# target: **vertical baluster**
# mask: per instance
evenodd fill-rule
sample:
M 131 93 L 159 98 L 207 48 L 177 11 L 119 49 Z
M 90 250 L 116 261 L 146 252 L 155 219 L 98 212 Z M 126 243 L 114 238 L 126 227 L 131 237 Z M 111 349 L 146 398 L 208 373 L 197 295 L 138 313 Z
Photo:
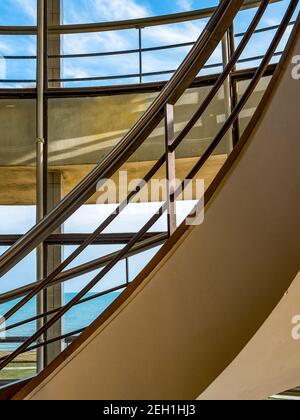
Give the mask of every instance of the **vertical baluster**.
M 129 266 L 129 259 L 127 258 L 125 259 L 126 269 L 126 283 L 128 284 L 130 283 L 130 279 Z
M 46 81 L 45 79 L 47 63 L 45 59 L 47 52 L 47 44 L 45 36 L 47 33 L 47 0 L 39 0 L 37 4 L 37 53 L 36 76 L 36 88 L 37 92 L 36 107 L 36 195 L 36 201 L 37 223 L 44 218 L 46 212 L 45 205 L 45 161 L 44 163 L 45 155 L 45 95 L 44 97 Z M 42 280 L 44 275 L 44 247 L 42 243 L 37 248 L 36 254 L 37 272 L 37 281 Z M 43 371 L 45 365 L 44 360 L 44 350 L 41 346 L 37 351 L 37 372 Z M 44 313 L 44 295 L 41 291 L 37 296 L 36 303 L 36 309 L 38 315 Z M 43 328 L 43 319 L 39 319 L 36 324 L 37 329 Z M 37 343 L 43 343 L 44 335 L 41 335 L 38 339 Z
M 238 102 L 239 98 L 238 97 L 238 88 L 237 81 L 233 79 L 232 75 L 236 70 L 236 66 L 234 66 L 231 73 L 230 79 L 231 83 L 230 82 L 231 88 L 231 97 L 232 111 L 236 106 Z M 228 38 L 229 52 L 230 58 L 232 57 L 235 51 L 235 41 L 234 26 L 234 22 L 230 27 L 228 33 Z M 237 119 L 233 125 L 233 146 L 235 146 L 240 138 L 239 119 Z
M 140 27 L 138 28 L 139 36 L 139 75 L 140 83 L 144 82 L 143 81 L 143 64 L 142 47 L 142 28 Z
M 174 105 L 167 104 L 165 108 L 165 128 L 166 136 L 165 134 L 166 148 L 166 163 L 167 181 L 167 190 L 168 212 L 168 231 L 171 236 L 175 231 L 177 226 L 176 213 L 176 201 L 174 198 L 174 193 L 176 189 L 176 157 L 175 152 L 170 151 L 170 147 L 174 141 L 175 137 L 174 122 Z
M 232 111 L 231 92 L 231 79 L 229 75 L 225 81 L 223 86 L 224 92 L 224 107 L 226 121 L 228 119 Z M 229 46 L 228 31 L 224 36 L 222 40 L 222 47 L 223 67 L 223 71 L 229 63 L 230 55 L 230 50 Z M 228 155 L 232 151 L 233 147 L 233 134 L 231 128 L 226 134 L 227 149 Z

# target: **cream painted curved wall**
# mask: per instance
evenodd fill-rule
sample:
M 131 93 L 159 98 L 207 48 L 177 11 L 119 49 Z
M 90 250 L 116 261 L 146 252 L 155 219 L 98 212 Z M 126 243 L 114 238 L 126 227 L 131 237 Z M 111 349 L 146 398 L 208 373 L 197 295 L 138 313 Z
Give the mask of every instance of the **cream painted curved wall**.
M 248 345 L 243 350 L 234 361 L 199 398 L 201 400 L 261 400 L 299 386 L 300 380 L 300 360 L 299 356 L 300 344 L 300 340 L 294 338 L 292 332 L 296 325 L 291 322 L 295 316 L 300 316 L 300 272 L 277 307 Z
M 29 399 L 186 399 L 197 398 L 236 357 L 271 313 L 299 271 L 300 227 L 300 147 L 299 136 L 300 82 L 291 78 L 290 62 L 273 99 L 255 130 L 250 141 L 222 186 L 207 209 L 204 224 L 191 230 L 144 283 L 129 302 L 30 395 Z M 300 54 L 300 39 L 293 53 Z

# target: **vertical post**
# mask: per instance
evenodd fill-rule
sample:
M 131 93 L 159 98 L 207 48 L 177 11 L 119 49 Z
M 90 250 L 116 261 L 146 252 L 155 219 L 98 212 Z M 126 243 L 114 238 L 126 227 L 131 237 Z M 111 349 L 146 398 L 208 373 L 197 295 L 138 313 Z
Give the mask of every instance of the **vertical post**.
M 139 36 L 139 67 L 140 83 L 144 82 L 143 81 L 143 64 L 142 47 L 142 28 L 140 27 L 138 28 Z
M 37 221 L 39 221 L 44 217 L 45 211 L 44 203 L 45 204 L 44 196 L 45 194 L 44 187 L 44 148 L 45 144 L 44 135 L 45 134 L 44 127 L 44 99 L 45 55 L 45 8 L 47 5 L 45 0 L 38 0 L 37 7 L 37 74 L 36 79 L 37 89 L 36 112 L 36 157 L 37 161 L 36 166 L 36 195 L 37 217 Z M 37 281 L 43 280 L 44 270 L 44 248 L 43 244 L 40 244 L 37 249 Z M 37 350 L 37 371 L 40 372 L 44 367 L 44 350 L 42 347 Z M 37 297 L 37 314 L 42 314 L 44 311 L 43 291 Z M 37 320 L 37 329 L 41 328 L 43 325 L 43 319 Z M 43 335 L 39 339 L 39 343 L 43 342 Z
M 62 173 L 53 171 L 48 173 L 48 191 L 47 210 L 50 211 L 59 203 L 62 198 Z M 58 284 L 48 288 L 45 292 L 45 306 L 47 311 L 59 308 L 63 305 L 63 284 Z M 46 268 L 47 270 L 46 275 L 51 274 L 60 264 L 62 260 L 62 245 L 47 245 L 47 251 Z M 63 341 L 57 341 L 54 343 L 50 344 L 46 347 L 45 364 L 47 365 L 55 359 L 63 350 Z M 63 320 L 61 319 L 50 328 L 45 335 L 45 339 L 49 340 L 62 335 L 63 325 L 62 326 Z M 62 232 L 62 228 L 58 228 L 54 233 L 58 234 Z
M 231 98 L 232 110 L 235 108 L 238 103 L 238 86 L 236 81 L 231 77 L 230 76 Z M 229 29 L 228 34 L 228 40 L 230 55 L 230 57 L 232 57 L 235 51 L 235 41 L 234 28 L 234 24 L 232 24 Z M 239 119 L 238 119 L 234 122 L 233 127 L 233 146 L 234 146 L 238 143 L 240 136 L 239 123 Z M 236 66 L 234 66 L 232 70 L 232 72 L 236 72 Z
M 232 110 L 231 93 L 231 85 L 230 76 L 228 76 L 225 81 L 223 86 L 224 90 L 224 104 L 225 116 L 226 120 L 228 119 L 230 115 Z M 229 61 L 229 55 L 228 34 L 225 34 L 225 35 L 222 40 L 222 46 L 223 66 L 223 70 L 228 65 Z M 232 130 L 229 130 L 227 134 L 227 145 L 228 153 L 232 152 L 233 145 Z
M 47 58 L 48 62 L 47 68 L 48 70 L 49 80 L 59 80 L 61 77 L 61 61 L 60 57 L 61 51 L 61 34 L 49 34 L 48 39 L 48 44 L 47 51 L 49 55 Z M 48 14 L 47 14 L 49 26 L 56 26 L 61 24 L 61 0 L 52 0 L 48 2 Z M 58 81 L 53 82 L 49 82 L 49 88 L 57 88 L 61 87 L 61 83 Z
M 175 139 L 174 120 L 174 105 L 166 104 L 165 109 L 165 131 L 166 155 L 167 189 L 168 213 L 168 231 L 170 236 L 174 233 L 177 227 L 176 212 L 176 201 L 174 197 L 174 194 L 176 190 L 176 154 L 170 150 L 170 147 L 173 143 Z
M 125 259 L 126 267 L 126 283 L 128 284 L 130 283 L 130 279 L 129 266 L 129 259 L 127 258 Z
M 44 50 L 45 66 L 44 89 L 52 88 L 61 86 L 60 82 L 48 82 L 52 79 L 60 79 L 61 75 L 60 44 L 60 34 L 48 35 L 48 29 L 49 25 L 59 25 L 61 13 L 61 0 L 45 0 L 45 46 Z M 62 198 L 62 176 L 60 172 L 48 172 L 48 98 L 45 96 L 44 117 L 44 133 L 45 144 L 44 148 L 45 152 L 44 167 L 44 193 L 45 199 L 44 210 L 48 213 L 59 203 Z M 62 261 L 62 245 L 44 246 L 44 277 L 53 272 Z M 58 284 L 44 291 L 44 307 L 45 311 L 60 308 L 63 304 L 63 290 L 64 288 L 62 284 Z M 58 341 L 44 347 L 44 365 L 46 366 L 60 354 L 63 349 L 64 342 Z M 48 340 L 62 335 L 63 326 L 61 319 L 45 333 L 44 338 Z M 62 227 L 59 227 L 54 233 L 58 234 L 62 232 Z M 44 322 L 50 320 L 46 318 Z
M 230 115 L 232 110 L 231 93 L 231 87 L 230 76 L 228 76 L 225 81 L 223 86 L 224 90 L 224 102 L 225 116 L 226 120 L 228 119 Z M 230 54 L 228 40 L 228 33 L 226 33 L 223 38 L 222 41 L 222 48 L 223 66 L 223 70 L 228 65 L 229 61 L 229 56 Z M 231 153 L 233 146 L 232 130 L 229 130 L 226 137 L 227 139 L 227 149 L 228 153 Z

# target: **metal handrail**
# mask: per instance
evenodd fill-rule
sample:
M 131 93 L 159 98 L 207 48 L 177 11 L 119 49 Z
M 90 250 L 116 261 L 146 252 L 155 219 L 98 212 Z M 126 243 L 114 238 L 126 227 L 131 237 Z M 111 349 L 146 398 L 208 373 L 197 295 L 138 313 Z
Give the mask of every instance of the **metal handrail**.
M 242 0 L 233 0 L 228 7 L 228 2 L 224 0 L 189 54 L 172 78 L 138 121 L 124 137 L 78 185 L 40 222 L 35 226 L 4 254 L 0 258 L 0 276 L 2 276 L 40 244 L 44 240 L 96 192 L 97 185 L 100 179 L 109 178 L 118 170 L 131 154 L 135 152 L 152 131 L 162 120 L 166 103 L 175 103 L 178 97 L 185 91 L 207 60 L 227 29 L 228 22 L 232 20 L 233 10 L 237 12 Z
M 75 82 L 82 82 L 97 81 L 112 80 L 131 79 L 135 78 L 136 79 L 142 76 L 143 78 L 147 77 L 163 75 L 169 75 L 174 74 L 177 70 L 163 70 L 165 71 L 160 71 L 144 73 L 125 74 L 121 75 L 105 76 L 85 77 L 77 78 L 65 78 L 49 79 L 49 83 L 62 82 L 60 83 Z M 9 84 L 16 83 L 34 83 L 37 81 L 34 79 L 29 80 L 27 79 L 1 79 L 0 83 L 5 83 Z M 245 63 L 253 61 L 257 61 L 263 59 L 265 55 L 260 55 L 258 56 L 254 56 L 238 60 L 237 64 Z M 216 63 L 203 66 L 203 69 L 209 69 L 222 67 L 224 63 Z M 274 53 L 273 57 L 279 57 L 284 53 L 282 51 Z
M 58 245 L 67 246 L 74 245 L 80 245 L 91 235 L 88 233 L 58 233 L 49 236 L 44 242 L 47 245 Z M 130 239 L 134 236 L 134 232 L 122 233 L 104 233 L 100 236 L 94 240 L 93 245 L 124 244 L 128 243 Z M 16 243 L 24 235 L 20 234 L 7 234 L 1 235 L 0 233 L 0 246 L 10 246 Z M 149 232 L 144 239 L 151 240 L 155 241 L 157 237 L 164 234 L 164 232 Z
M 234 109 L 224 125 L 208 148 L 187 176 L 185 180 L 192 180 L 210 156 L 230 128 L 238 118 L 241 111 L 261 79 L 267 68 L 269 63 L 273 56 L 296 8 L 299 0 L 291 0 L 288 9 L 276 34 L 262 62 L 258 68 L 253 79 L 250 83 L 244 94 Z M 206 30 L 199 40 L 196 46 L 191 52 L 176 74 L 178 77 L 183 69 L 190 65 L 187 79 L 191 82 L 196 73 L 195 67 L 201 67 L 203 63 L 210 55 L 206 48 L 211 49 L 217 45 L 226 29 L 239 9 L 242 2 L 233 0 L 229 3 L 224 1 L 221 5 L 211 23 L 215 27 L 215 31 Z M 25 350 L 53 325 L 70 309 L 80 301 L 131 249 L 143 236 L 168 208 L 168 203 L 165 203 L 160 209 L 156 215 L 152 217 L 127 245 L 106 266 L 80 293 L 67 304 L 58 311 L 53 317 L 16 351 L 7 357 L 0 365 L 0 369 L 7 365 L 11 361 L 19 354 Z M 172 86 L 173 79 L 167 85 L 165 89 L 160 96 L 164 96 L 170 87 L 174 87 L 174 91 L 170 92 L 169 99 L 164 105 L 174 103 L 188 86 L 187 80 L 183 76 L 183 86 Z M 213 92 L 214 92 L 218 84 L 223 82 L 223 78 L 227 76 L 226 72 L 230 72 L 237 60 L 243 49 L 243 43 L 237 50 L 231 59 L 223 74 L 219 78 Z M 267 0 L 263 0 L 251 26 L 249 32 L 245 38 L 245 46 L 248 42 L 248 39 L 260 19 L 264 10 L 270 2 Z M 159 167 L 165 162 L 166 156 L 164 155 L 157 163 L 149 174 L 149 176 L 155 174 Z M 171 200 L 175 200 L 186 186 L 185 181 L 179 189 L 172 193 Z M 5 315 L 6 320 L 15 313 L 22 305 L 17 305 Z M 201 52 L 201 57 L 191 59 L 194 52 L 198 51 L 197 45 Z M 200 109 L 203 113 L 210 102 L 207 99 Z M 171 149 L 175 150 L 180 143 L 178 139 L 173 143 Z M 3 270 L 9 266 L 9 259 L 4 259 Z M 104 228 L 106 223 L 112 221 L 110 216 L 105 223 L 101 225 L 100 230 Z M 151 130 L 147 131 L 147 135 L 151 132 L 155 125 L 152 120 Z M 51 279 L 51 275 L 44 281 L 46 285 Z M 24 304 L 32 295 L 30 295 L 21 302 Z M 98 235 L 100 231 L 96 230 L 91 236 Z M 35 289 L 36 294 L 41 288 L 42 285 Z M 191 123 L 188 123 L 187 129 L 191 129 Z M 156 111 L 159 116 L 160 107 Z M 19 249 L 19 257 L 22 252 Z M 215 94 L 211 95 L 211 100 Z M 161 102 L 158 100 L 156 105 Z M 133 193 L 134 196 L 138 191 Z M 194 115 L 198 115 L 200 111 Z M 159 118 L 155 122 L 159 122 Z
M 176 101 L 191 83 L 196 76 L 199 70 L 205 63 L 214 50 L 226 31 L 228 26 L 242 5 L 242 0 L 234 0 L 230 2 L 224 0 L 220 5 L 196 44 L 174 76 L 148 110 L 114 150 L 114 153 L 110 152 L 104 162 L 108 172 L 103 171 L 103 163 L 97 166 L 102 169 L 102 177 L 109 176 L 109 170 L 114 173 L 127 158 L 144 140 L 163 118 L 165 105 Z M 83 199 L 94 192 L 96 183 L 99 179 L 97 168 L 75 189 L 76 194 L 72 193 L 63 200 L 52 213 L 44 219 L 35 227 L 17 244 L 7 253 L 2 256 L 0 264 L 2 274 L 8 271 L 10 267 L 16 263 L 16 259 L 20 259 L 29 252 L 29 248 L 33 245 L 34 239 L 38 243 L 43 240 L 48 233 L 42 228 L 52 231 L 56 228 L 52 223 L 59 223 L 59 218 L 73 213 L 74 209 L 73 205 L 80 206 L 79 199 Z M 118 255 L 101 272 L 102 276 L 115 264 L 116 260 L 125 256 L 135 243 L 142 239 L 147 230 L 145 226 L 145 231 L 140 232 Z M 76 297 L 76 302 L 72 301 L 51 318 L 51 322 L 61 315 L 62 311 L 67 311 L 69 307 L 74 306 L 86 293 L 82 293 Z M 18 349 L 21 353 L 23 349 L 28 347 L 28 341 Z M 118 161 L 117 157 L 123 154 L 123 159 Z M 30 345 L 35 341 L 34 335 L 31 339 Z M 58 208 L 62 216 L 57 215 Z M 64 269 L 64 262 L 59 268 Z M 28 296 L 21 303 L 27 302 Z M 105 228 L 106 224 L 102 224 L 101 228 Z M 89 240 L 81 249 L 88 245 Z M 51 275 L 46 281 L 52 280 Z M 108 218 L 107 222 L 109 223 L 112 218 Z M 112 158 L 117 162 L 110 162 Z M 49 218 L 52 222 L 49 227 Z M 94 233 L 98 236 L 99 230 Z M 92 239 L 96 235 L 91 235 Z M 9 318 L 6 313 L 5 318 Z M 155 174 L 156 170 L 151 172 Z M 7 359 L 1 365 L 6 363 Z
M 192 41 L 183 43 L 166 45 L 154 47 L 150 47 L 138 49 L 118 50 L 101 52 L 87 53 L 65 54 L 49 54 L 48 57 L 50 59 L 62 59 L 85 58 L 100 57 L 117 55 L 134 54 L 157 51 L 169 49 L 173 49 L 193 46 L 196 42 Z M 37 58 L 36 55 L 3 55 L 2 58 L 8 60 L 16 60 L 18 59 L 23 60 L 34 60 Z M 265 33 L 263 32 L 273 31 L 279 28 L 279 25 L 274 25 L 255 30 L 254 34 Z M 235 38 L 239 38 L 244 36 L 246 32 L 235 33 Z M 292 26 L 297 22 L 293 20 L 288 26 Z M 224 64 L 222 63 L 218 64 L 213 65 L 215 66 L 220 66 Z M 204 68 L 208 68 L 205 65 Z
M 10 336 L 12 337 L 0 338 L 0 344 L 15 344 L 24 342 L 30 337 L 28 336 Z M 74 341 L 75 338 L 76 337 L 72 337 Z M 69 342 L 71 342 L 70 338 L 68 341 Z M 25 360 L 24 362 L 21 363 L 25 363 Z M 31 361 L 27 362 L 30 363 L 30 362 Z
M 102 257 L 68 270 L 66 270 L 61 273 L 50 283 L 46 287 L 50 287 L 78 277 L 84 275 L 101 268 L 113 259 L 118 252 L 114 252 Z M 168 238 L 168 234 L 159 234 L 151 238 L 144 240 L 139 243 L 133 247 L 131 251 L 124 257 L 127 258 L 137 255 L 141 252 L 143 252 L 158 246 L 162 245 L 167 238 Z M 41 282 L 34 282 L 25 286 L 15 289 L 5 293 L 0 294 L 0 304 L 4 304 L 17 299 L 25 295 L 33 290 Z
M 59 341 L 65 341 L 66 344 L 70 344 L 74 341 L 76 340 L 77 336 L 85 331 L 87 327 L 82 327 L 84 328 L 78 329 L 73 331 L 44 341 L 31 346 L 25 351 L 20 352 L 20 355 L 33 351 L 45 346 L 55 343 Z M 24 343 L 29 337 L 14 337 L 10 340 L 8 340 L 5 342 L 14 344 L 19 343 Z M 0 362 L 3 362 L 5 360 L 6 356 L 4 356 L 0 358 Z M 0 342 L 1 344 L 1 339 Z
M 141 29 L 148 27 L 159 25 L 163 25 L 180 22 L 191 21 L 211 16 L 216 7 L 204 9 L 199 9 L 194 11 L 146 18 L 115 22 L 107 22 L 91 24 L 49 26 L 49 34 L 53 34 L 93 32 L 98 32 L 110 30 L 121 30 L 131 28 L 139 29 L 139 37 L 141 37 Z M 139 54 L 140 58 L 139 71 L 138 73 L 115 75 L 110 75 L 75 78 L 62 77 L 49 79 L 48 83 L 54 84 L 88 82 L 94 82 L 135 79 L 139 79 L 142 84 L 143 78 L 168 75 L 175 73 L 173 69 L 161 71 L 147 72 L 143 72 L 142 67 L 142 54 L 147 52 L 186 47 L 194 46 L 194 42 L 190 42 L 170 45 L 146 48 L 142 48 L 141 42 L 139 42 L 139 48 L 119 51 L 99 52 L 94 53 L 72 54 L 64 54 L 48 55 L 49 59 L 88 58 L 130 54 Z M 19 79 L 11 78 L 9 79 L 1 79 L 0 83 L 5 84 L 35 84 L 37 79 Z M 0 34 L 3 33 L 9 34 L 17 30 L 16 34 L 23 34 L 29 29 L 25 27 L 0 27 Z M 35 60 L 37 56 L 31 55 L 8 55 L 2 57 L 7 60 Z M 260 2 L 256 0 L 246 0 L 242 7 L 244 9 L 256 6 Z M 204 69 L 218 68 L 224 64 L 216 64 L 205 65 Z M 250 56 L 249 60 L 242 61 L 244 62 L 253 60 Z M 281 0 L 273 0 L 276 2 Z M 74 30 L 74 32 L 69 31 Z
M 187 12 L 172 14 L 150 17 L 117 21 L 82 24 L 62 25 L 55 25 L 49 26 L 48 31 L 50 35 L 101 32 L 134 29 L 156 26 L 167 24 L 177 23 L 209 17 L 215 12 L 216 7 L 210 7 L 212 8 L 200 9 Z M 0 35 L 35 35 L 37 30 L 36 26 L 0 26 Z
M 1 329 L 1 333 L 10 331 L 19 327 L 33 322 L 49 316 L 53 315 L 57 313 L 65 307 L 62 306 L 34 316 L 23 320 L 13 324 Z M 100 298 L 108 295 L 114 292 L 118 292 L 127 288 L 129 283 L 127 282 L 99 293 L 95 293 L 89 296 L 78 301 L 74 306 L 83 305 L 81 304 L 89 302 Z
M 127 85 L 100 86 L 90 87 L 67 87 L 49 88 L 45 89 L 45 98 L 49 99 L 58 98 L 73 98 L 114 95 L 138 93 L 157 93 L 161 91 L 167 83 L 167 81 L 154 81 L 156 82 L 138 83 Z M 5 89 L 1 88 L 0 91 L 0 95 L 2 99 L 34 99 L 36 96 L 36 88 L 30 88 L 19 89 L 13 88 Z M 237 82 L 246 81 L 252 78 L 256 71 L 257 67 L 250 67 L 237 70 L 231 71 L 231 78 L 233 85 Z M 190 86 L 192 88 L 207 87 L 213 85 L 218 78 L 219 74 L 214 73 L 203 76 L 197 76 Z M 265 76 L 272 76 L 276 70 L 277 64 L 275 63 L 271 63 L 266 71 Z M 1 242 L 1 234 L 0 236 L 0 244 Z M 11 245 L 16 241 L 12 241 Z

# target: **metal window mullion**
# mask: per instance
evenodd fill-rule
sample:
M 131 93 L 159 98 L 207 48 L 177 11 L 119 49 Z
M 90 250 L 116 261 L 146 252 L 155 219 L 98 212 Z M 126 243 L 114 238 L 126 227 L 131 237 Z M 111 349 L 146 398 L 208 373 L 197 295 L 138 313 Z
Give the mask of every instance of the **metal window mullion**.
M 138 28 L 139 40 L 139 80 L 141 84 L 143 81 L 143 59 L 142 42 L 142 28 L 140 27 Z
M 174 119 L 174 105 L 168 103 L 165 107 L 165 133 L 166 155 L 166 165 L 167 187 L 167 192 L 168 212 L 167 216 L 168 224 L 168 231 L 170 236 L 174 233 L 177 227 L 176 208 L 176 201 L 174 195 L 176 188 L 176 152 L 169 150 L 175 140 Z
M 45 58 L 46 54 L 45 49 L 46 45 L 45 40 L 45 36 L 47 20 L 47 0 L 38 0 L 37 7 L 37 66 L 36 87 L 37 92 L 36 109 L 36 203 L 37 223 L 44 218 L 45 214 L 45 166 L 45 123 L 44 119 L 45 113 L 45 99 L 44 95 L 45 89 Z M 44 279 L 45 265 L 44 244 L 42 242 L 37 248 L 37 281 Z M 37 372 L 43 371 L 45 356 L 43 348 L 37 349 Z M 44 313 L 44 295 L 42 291 L 37 297 L 37 314 Z M 43 326 L 43 319 L 37 320 L 37 330 Z M 39 337 L 39 343 L 43 342 L 44 336 Z
M 232 76 L 237 70 L 237 66 L 235 65 L 232 70 L 230 76 L 231 101 L 231 113 L 238 103 L 238 83 Z M 235 51 L 235 39 L 234 22 L 230 27 L 228 31 L 228 40 L 229 54 L 230 58 L 232 57 Z M 232 135 L 233 147 L 238 143 L 240 136 L 239 118 L 234 122 L 232 130 Z

